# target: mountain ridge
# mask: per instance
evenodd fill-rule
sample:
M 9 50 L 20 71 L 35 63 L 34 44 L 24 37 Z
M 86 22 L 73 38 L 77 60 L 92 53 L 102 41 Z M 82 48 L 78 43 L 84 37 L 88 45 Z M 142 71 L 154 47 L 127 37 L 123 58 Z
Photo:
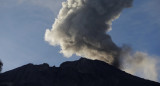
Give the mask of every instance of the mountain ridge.
M 101 61 L 95 60 L 91 60 L 83 58 L 80 59 L 75 61 L 68 61 L 63 63 L 58 67 L 54 67 L 56 66 L 51 67 L 46 63 L 39 65 L 28 64 L 17 68 L 7 72 L 0 74 L 0 86 L 160 86 L 160 84 L 157 82 L 152 81 L 143 79 L 132 75 L 118 69 L 113 66 Z

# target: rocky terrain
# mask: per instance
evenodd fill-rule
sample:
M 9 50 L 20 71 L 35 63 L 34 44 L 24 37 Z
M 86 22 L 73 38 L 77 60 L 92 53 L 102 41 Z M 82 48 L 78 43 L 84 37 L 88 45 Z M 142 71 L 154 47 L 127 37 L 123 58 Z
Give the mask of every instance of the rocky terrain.
M 160 86 L 160 84 L 156 82 L 143 79 L 126 73 L 104 62 L 96 60 L 91 60 L 82 58 L 79 60 L 75 61 L 65 62 L 60 65 L 60 67 L 49 67 L 49 65 L 45 63 L 41 65 L 37 65 L 29 64 L 23 66 L 7 72 L 0 74 L 0 86 Z

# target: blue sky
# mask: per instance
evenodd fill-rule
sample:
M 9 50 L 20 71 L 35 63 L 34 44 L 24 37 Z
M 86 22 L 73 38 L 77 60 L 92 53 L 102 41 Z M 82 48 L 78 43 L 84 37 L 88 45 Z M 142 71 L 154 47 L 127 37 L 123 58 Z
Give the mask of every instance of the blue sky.
M 75 60 L 79 58 L 80 57 L 74 56 L 70 58 L 65 58 L 62 54 L 58 53 L 60 49 L 60 47 L 54 47 L 50 46 L 47 42 L 44 41 L 44 37 L 45 31 L 47 28 L 51 28 L 56 16 L 58 12 L 61 7 L 61 2 L 65 0 L 0 0 L 0 55 L 0 59 L 4 62 L 3 71 L 7 71 L 12 69 L 23 65 L 29 63 L 39 64 L 44 63 L 49 63 L 52 67 L 53 65 L 60 66 L 58 65 L 65 61 Z M 160 0 L 134 0 L 134 3 L 132 8 L 126 9 L 121 14 L 120 18 L 113 22 L 112 29 L 112 31 L 108 33 L 110 34 L 113 40 L 117 45 L 122 46 L 123 44 L 127 44 L 131 46 L 135 51 L 141 51 L 149 53 L 151 55 L 157 56 L 157 59 L 159 59 L 160 53 L 160 10 L 159 12 L 160 4 L 159 6 Z

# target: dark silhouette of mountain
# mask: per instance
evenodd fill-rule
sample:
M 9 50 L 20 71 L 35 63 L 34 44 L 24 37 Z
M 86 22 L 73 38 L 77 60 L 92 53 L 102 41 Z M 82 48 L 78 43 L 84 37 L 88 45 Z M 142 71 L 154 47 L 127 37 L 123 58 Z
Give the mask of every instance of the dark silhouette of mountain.
M 29 64 L 23 66 L 7 72 L 0 74 L 0 86 L 160 86 L 160 84 L 156 82 L 148 80 L 143 79 L 126 73 L 104 62 L 96 60 L 91 60 L 82 58 L 79 60 L 75 61 L 65 62 L 60 65 L 60 67 L 49 67 L 49 65 L 45 63 L 41 65 L 37 65 Z
M 1 72 L 3 64 L 0 59 L 0 72 Z

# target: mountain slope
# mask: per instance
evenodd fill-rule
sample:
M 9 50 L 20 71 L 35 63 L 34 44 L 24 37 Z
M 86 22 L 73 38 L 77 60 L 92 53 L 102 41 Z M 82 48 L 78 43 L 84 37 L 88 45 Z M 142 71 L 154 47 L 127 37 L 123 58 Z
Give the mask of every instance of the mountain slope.
M 101 61 L 96 60 L 92 60 L 81 58 L 80 60 L 68 62 L 65 62 L 60 65 L 60 67 L 49 67 L 49 65 L 47 64 L 38 65 L 28 64 L 10 71 L 0 74 L 0 86 L 160 86 L 160 84 L 156 82 L 151 81 L 139 78 L 126 73 L 116 68 Z

